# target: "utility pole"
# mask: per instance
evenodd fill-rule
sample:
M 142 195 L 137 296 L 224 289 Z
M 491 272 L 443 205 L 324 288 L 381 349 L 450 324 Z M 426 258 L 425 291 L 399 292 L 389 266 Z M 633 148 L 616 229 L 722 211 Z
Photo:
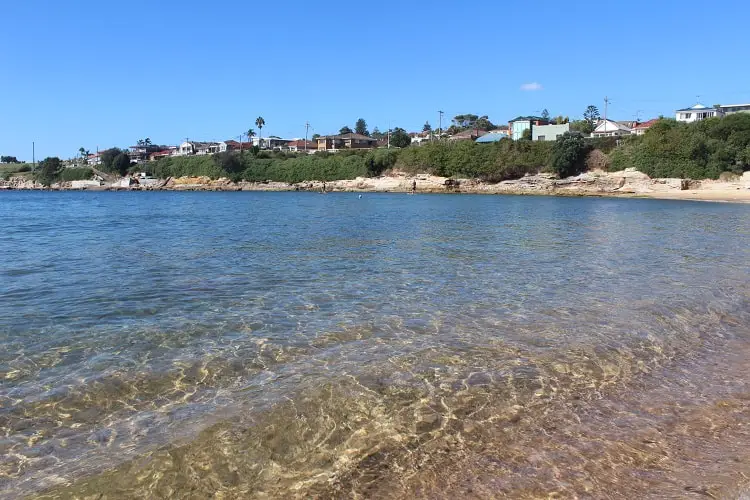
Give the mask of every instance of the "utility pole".
M 305 130 L 306 130 L 305 134 L 305 138 L 304 149 L 306 153 L 307 151 L 307 143 L 308 133 L 310 126 L 309 122 L 307 121 L 306 120 L 305 126 Z
M 608 105 L 610 101 L 610 99 L 606 96 L 605 95 L 604 101 L 605 105 L 604 120 L 604 130 L 606 134 L 607 128 L 607 117 Z
M 36 171 L 35 170 L 35 143 L 33 140 L 32 145 L 32 172 Z
M 442 111 L 438 111 L 439 115 L 439 122 L 438 135 L 438 139 L 439 141 L 441 137 L 442 127 L 442 119 L 444 112 Z

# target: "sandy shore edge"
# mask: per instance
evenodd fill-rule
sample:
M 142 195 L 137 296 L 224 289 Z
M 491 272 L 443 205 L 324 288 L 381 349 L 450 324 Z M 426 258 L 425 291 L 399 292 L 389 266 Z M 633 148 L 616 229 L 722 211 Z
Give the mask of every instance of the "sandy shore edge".
M 71 182 L 52 186 L 52 190 L 85 190 L 90 191 L 139 190 L 194 191 L 306 191 L 322 192 L 324 188 L 328 192 L 375 193 L 410 193 L 416 181 L 416 193 L 450 193 L 605 197 L 640 198 L 745 203 L 750 203 L 750 172 L 730 180 L 707 180 L 697 181 L 677 179 L 652 179 L 642 173 L 632 169 L 617 172 L 592 171 L 574 177 L 559 179 L 550 174 L 528 175 L 520 179 L 491 183 L 475 179 L 453 179 L 426 174 L 411 175 L 397 172 L 373 178 L 361 178 L 325 182 L 319 181 L 302 182 L 293 184 L 281 182 L 243 182 L 235 183 L 226 178 L 213 180 L 207 177 L 188 177 L 153 180 L 126 187 L 121 181 L 99 186 L 75 186 Z M 45 189 L 40 185 L 21 178 L 0 181 L 0 190 L 27 189 Z

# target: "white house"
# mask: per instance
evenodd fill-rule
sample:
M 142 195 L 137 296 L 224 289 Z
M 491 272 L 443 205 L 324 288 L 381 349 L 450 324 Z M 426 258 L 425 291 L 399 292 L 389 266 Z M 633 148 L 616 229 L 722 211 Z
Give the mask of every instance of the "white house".
M 180 156 L 191 155 L 195 154 L 194 146 L 192 142 L 187 141 L 180 144 L 175 152 L 175 156 Z
M 617 136 L 630 135 L 632 132 L 631 128 L 624 124 L 608 119 L 606 120 L 599 120 L 599 121 L 591 137 L 600 137 Z
M 710 108 L 699 103 L 689 108 L 680 109 L 676 111 L 676 120 L 680 122 L 686 122 L 688 123 L 698 121 L 717 116 L 721 116 L 721 112 L 715 108 Z
M 750 113 L 750 104 L 731 104 L 727 105 L 722 105 L 718 106 L 721 115 L 726 115 L 738 113 Z
M 180 144 L 175 153 L 174 156 L 199 155 L 205 155 L 217 153 L 220 149 L 220 145 L 217 143 L 207 142 L 187 141 Z
M 565 133 L 570 131 L 570 126 L 569 122 L 564 124 L 554 125 L 539 125 L 532 128 L 532 141 L 554 141 Z

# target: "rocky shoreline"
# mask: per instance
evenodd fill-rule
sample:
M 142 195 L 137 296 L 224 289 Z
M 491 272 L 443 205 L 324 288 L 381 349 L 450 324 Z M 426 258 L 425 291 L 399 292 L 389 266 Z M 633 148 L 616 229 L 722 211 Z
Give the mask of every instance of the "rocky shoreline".
M 551 174 L 526 175 L 520 179 L 491 183 L 475 179 L 454 179 L 424 174 L 410 175 L 398 172 L 374 178 L 360 178 L 325 182 L 315 181 L 296 183 L 272 182 L 234 182 L 225 178 L 211 180 L 207 177 L 187 177 L 142 181 L 137 184 L 127 185 L 121 181 L 109 184 L 61 183 L 48 188 L 25 178 L 16 177 L 0 182 L 0 190 L 76 190 L 99 191 L 147 191 L 152 190 L 183 191 L 321 191 L 325 188 L 327 192 L 382 193 L 409 193 L 415 181 L 417 193 L 513 194 L 518 195 L 587 196 L 638 197 L 716 201 L 750 202 L 750 172 L 732 179 L 722 180 L 651 179 L 646 175 L 633 169 L 627 169 L 620 172 L 591 171 L 574 177 L 560 179 Z

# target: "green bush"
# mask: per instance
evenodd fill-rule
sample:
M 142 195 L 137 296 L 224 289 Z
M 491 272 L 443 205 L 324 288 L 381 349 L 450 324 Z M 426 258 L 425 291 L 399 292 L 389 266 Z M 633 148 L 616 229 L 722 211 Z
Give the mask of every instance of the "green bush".
M 447 177 L 462 177 L 479 178 L 490 182 L 494 182 L 521 177 L 527 173 L 536 173 L 549 166 L 552 144 L 545 142 L 519 141 L 503 139 L 494 143 L 476 143 L 469 141 L 443 142 L 426 144 L 422 146 L 407 148 L 400 151 L 395 166 L 409 173 L 425 172 Z
M 87 180 L 93 178 L 93 169 L 85 167 L 80 168 L 66 168 L 61 171 L 58 177 L 58 181 L 64 181 Z
M 669 119 L 661 119 L 642 136 L 621 139 L 619 146 L 612 151 L 611 156 L 610 170 L 621 170 L 628 167 L 633 167 L 652 177 L 670 177 L 700 179 L 705 178 L 717 179 L 722 172 L 728 171 L 739 174 L 750 169 L 750 155 L 747 150 L 750 146 L 750 114 L 739 113 L 720 118 L 713 118 L 688 124 Z
M 566 132 L 554 142 L 551 161 L 551 169 L 562 178 L 579 174 L 585 170 L 585 160 L 586 156 L 591 149 L 585 142 L 581 134 Z

